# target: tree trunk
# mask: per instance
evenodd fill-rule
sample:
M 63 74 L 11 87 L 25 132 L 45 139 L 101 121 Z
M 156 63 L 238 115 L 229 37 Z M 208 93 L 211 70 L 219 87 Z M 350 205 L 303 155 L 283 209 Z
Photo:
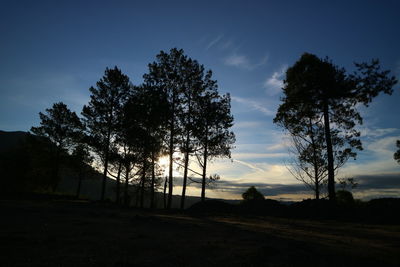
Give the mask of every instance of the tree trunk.
M 184 209 L 185 198 L 187 182 L 188 171 L 189 153 L 187 152 L 185 152 L 184 172 L 183 181 L 182 191 L 181 202 L 180 208 L 183 209 Z
M 164 186 L 163 195 L 164 209 L 168 208 L 167 207 L 167 203 L 166 192 L 168 179 L 166 175 L 165 178 Z
M 140 197 L 140 208 L 143 208 L 144 206 L 144 201 L 145 185 L 145 179 L 147 166 L 146 165 L 146 158 L 143 163 L 143 168 L 141 180 Z
M 203 161 L 203 166 L 202 183 L 201 200 L 203 203 L 205 200 L 205 195 L 206 177 L 207 164 L 208 150 L 208 146 L 207 142 L 206 142 L 204 150 Z
M 334 203 L 336 199 L 335 192 L 334 170 L 334 164 L 333 151 L 331 137 L 330 125 L 329 116 L 329 109 L 328 104 L 326 99 L 325 98 L 323 110 L 324 114 L 324 122 L 325 136 L 327 148 L 328 164 L 328 192 L 329 200 Z
M 108 152 L 107 150 L 105 157 L 104 170 L 103 174 L 102 187 L 101 192 L 101 196 L 100 200 L 103 201 L 104 201 L 105 195 L 105 190 L 107 177 L 108 167 Z
M 184 169 L 183 184 L 182 189 L 181 204 L 180 209 L 184 209 L 186 191 L 187 181 L 188 172 L 188 168 L 190 153 L 189 155 L 190 145 L 190 131 L 192 111 L 191 104 L 191 96 L 190 91 L 189 89 L 188 102 L 187 122 L 186 131 L 185 152 L 184 165 Z
M 117 177 L 116 184 L 116 203 L 119 204 L 120 204 L 120 176 L 122 169 L 122 164 L 120 161 L 119 165 Z
M 151 193 L 150 206 L 153 210 L 154 206 L 155 189 L 155 187 L 155 155 L 153 151 L 152 156 L 152 170 L 151 187 Z
M 173 138 L 174 138 L 173 134 L 174 128 L 173 123 L 171 123 L 171 130 L 169 148 L 169 172 L 168 189 L 169 187 L 168 194 L 168 198 L 167 209 L 170 209 L 172 205 L 173 184 L 173 159 L 174 147 Z
M 311 134 L 310 139 L 311 137 L 311 142 L 313 150 L 313 159 L 314 175 L 315 193 L 316 200 L 319 200 L 319 181 L 320 183 L 318 172 L 318 164 L 316 155 L 317 151 L 314 138 L 314 134 L 312 130 L 312 121 L 310 117 L 309 122 L 309 127 L 311 130 Z
M 125 167 L 126 172 L 125 176 L 125 180 L 124 195 L 124 204 L 125 206 L 129 206 L 129 198 L 128 194 L 129 184 L 129 167 L 127 164 Z
M 102 184 L 101 195 L 100 200 L 103 201 L 104 201 L 105 193 L 106 182 L 108 170 L 109 152 L 110 141 L 111 135 L 111 130 L 109 129 L 108 131 L 106 148 L 104 152 L 105 152 L 105 155 L 104 170 Z
M 181 204 L 180 208 L 183 209 L 184 209 L 185 198 L 187 182 L 188 171 L 189 155 L 189 143 L 190 139 L 189 134 L 188 132 L 186 139 L 186 145 L 185 143 L 186 148 L 184 162 L 184 169 L 183 184 L 182 189 Z

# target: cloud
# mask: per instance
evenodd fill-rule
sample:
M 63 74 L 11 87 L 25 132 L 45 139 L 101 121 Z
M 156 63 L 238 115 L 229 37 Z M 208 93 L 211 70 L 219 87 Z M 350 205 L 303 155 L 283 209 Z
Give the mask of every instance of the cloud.
M 277 143 L 279 144 L 275 144 L 267 146 L 266 150 L 269 151 L 278 151 L 287 150 L 288 145 L 284 143 Z
M 256 63 L 252 63 L 247 56 L 234 53 L 227 57 L 226 57 L 224 61 L 225 65 L 240 68 L 240 69 L 253 70 L 261 66 L 266 64 L 268 60 L 268 56 L 264 56 L 260 61 Z
M 228 56 L 225 60 L 225 64 L 229 66 L 239 67 L 246 68 L 249 66 L 249 61 L 247 57 L 243 55 L 231 54 L 233 55 Z
M 366 145 L 367 149 L 375 153 L 382 154 L 383 154 L 387 156 L 390 155 L 391 157 L 395 148 L 396 140 L 400 137 L 398 136 L 388 136 L 379 139 L 368 144 Z
M 366 137 L 372 137 L 377 138 L 375 137 L 380 137 L 394 133 L 400 130 L 396 128 L 374 128 L 362 127 L 361 129 L 360 127 L 361 136 Z
M 286 72 L 287 66 L 288 65 L 284 65 L 279 71 L 275 71 L 264 83 L 263 86 L 266 90 L 267 88 L 267 94 L 271 95 L 271 96 L 279 94 L 281 92 L 281 88 L 282 88 L 284 84 L 283 79 Z
M 276 158 L 280 158 L 285 157 L 289 154 L 285 153 L 233 153 L 232 156 L 236 162 L 238 158 L 239 159 L 261 159 Z
M 358 185 L 357 189 L 395 189 L 400 191 L 400 173 L 396 172 L 398 173 L 379 174 L 373 175 L 361 175 L 355 176 L 356 181 Z
M 206 45 L 206 50 L 208 50 L 214 46 L 222 40 L 223 36 L 223 34 L 220 34 L 220 35 L 216 37 L 216 38 L 209 42 L 207 46 Z
M 245 166 L 257 171 L 264 172 L 264 170 L 258 167 L 253 164 L 251 164 L 247 162 L 235 159 L 232 161 L 237 162 Z
M 247 106 L 254 110 L 256 110 L 264 114 L 264 115 L 271 116 L 275 115 L 275 112 L 272 111 L 268 109 L 262 104 L 256 101 L 240 97 L 232 96 L 231 99 L 236 102 Z

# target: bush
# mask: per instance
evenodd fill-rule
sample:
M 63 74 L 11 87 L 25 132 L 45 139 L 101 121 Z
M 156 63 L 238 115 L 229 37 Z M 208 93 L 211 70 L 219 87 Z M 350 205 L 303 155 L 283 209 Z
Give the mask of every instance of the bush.
M 353 205 L 354 203 L 354 199 L 352 193 L 346 190 L 339 190 L 336 192 L 336 196 L 337 202 L 339 205 Z
M 258 191 L 254 186 L 252 186 L 246 190 L 242 195 L 243 200 L 246 201 L 261 201 L 265 199 L 263 194 Z

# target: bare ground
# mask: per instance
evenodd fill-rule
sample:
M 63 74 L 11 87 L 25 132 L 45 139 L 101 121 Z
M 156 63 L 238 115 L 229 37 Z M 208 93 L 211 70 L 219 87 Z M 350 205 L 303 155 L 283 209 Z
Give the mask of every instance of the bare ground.
M 0 205 L 0 266 L 165 266 L 348 266 L 400 266 L 400 225 L 378 225 L 332 221 L 324 221 L 276 218 L 246 218 L 231 216 L 194 217 L 175 212 L 151 211 L 132 209 L 118 209 L 114 207 L 107 207 L 94 203 L 71 201 L 14 201 L 1 200 Z

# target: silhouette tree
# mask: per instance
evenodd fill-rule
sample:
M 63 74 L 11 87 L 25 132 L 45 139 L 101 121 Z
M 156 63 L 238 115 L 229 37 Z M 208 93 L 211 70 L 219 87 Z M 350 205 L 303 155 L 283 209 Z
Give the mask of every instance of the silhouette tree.
M 228 94 L 222 96 L 218 95 L 216 81 L 211 79 L 212 74 L 210 70 L 206 76 L 204 84 L 205 92 L 198 101 L 199 105 L 196 125 L 200 125 L 195 134 L 200 148 L 196 153 L 197 159 L 199 164 L 202 169 L 202 181 L 201 200 L 205 201 L 205 190 L 207 182 L 207 164 L 209 159 L 220 157 L 226 157 L 230 158 L 230 152 L 235 141 L 235 135 L 230 129 L 233 125 L 233 117 L 230 112 L 230 95 Z M 213 181 L 220 176 L 214 175 L 208 180 Z
M 353 74 L 347 74 L 344 68 L 339 68 L 328 59 L 321 59 L 311 54 L 305 53 L 286 73 L 286 79 L 284 83 L 282 103 L 279 107 L 274 122 L 280 124 L 292 134 L 310 135 L 301 127 L 306 119 L 310 118 L 314 121 L 320 121 L 324 128 L 324 136 L 327 154 L 328 189 L 329 199 L 335 201 L 335 183 L 334 179 L 335 173 L 335 153 L 345 160 L 356 155 L 355 149 L 361 150 L 360 132 L 355 129 L 357 123 L 362 124 L 362 118 L 357 109 L 358 103 L 366 106 L 381 92 L 388 94 L 392 93 L 392 88 L 398 81 L 393 77 L 388 77 L 389 71 L 381 71 L 378 60 L 374 60 L 370 63 L 355 64 L 358 71 Z M 335 134 L 337 150 L 334 152 L 333 136 Z
M 97 88 L 92 87 L 89 89 L 91 93 L 91 98 L 89 103 L 83 107 L 82 113 L 84 122 L 86 127 L 90 142 L 89 143 L 101 160 L 104 167 L 101 194 L 100 199 L 104 200 L 107 175 L 111 147 L 115 138 L 118 125 L 119 114 L 127 100 L 131 86 L 128 76 L 124 75 L 117 67 L 113 69 L 106 68 L 104 76 L 97 82 L 96 86 Z
M 400 140 L 397 140 L 396 143 L 396 145 L 398 149 L 394 154 L 394 158 L 400 165 Z
M 254 186 L 252 186 L 246 190 L 242 195 L 243 200 L 246 201 L 258 201 L 263 200 L 265 199 L 263 194 L 258 191 Z
M 74 142 L 81 132 L 82 130 L 82 125 L 76 113 L 69 110 L 67 106 L 64 103 L 61 102 L 53 104 L 52 108 L 46 109 L 46 113 L 39 113 L 41 126 L 31 128 L 31 132 L 38 136 L 48 138 L 55 146 L 55 151 L 51 151 L 54 157 L 53 180 L 54 178 L 53 188 L 53 192 L 56 190 L 59 179 L 59 170 L 62 153 L 68 152 Z
M 202 121 L 197 118 L 206 116 L 206 114 L 201 113 L 201 106 L 203 103 L 201 99 L 207 89 L 206 87 L 211 78 L 211 70 L 204 74 L 204 67 L 195 60 L 189 58 L 185 62 L 185 70 L 186 75 L 185 80 L 185 87 L 182 88 L 181 97 L 182 112 L 178 114 L 182 128 L 182 135 L 181 139 L 180 150 L 183 155 L 183 181 L 181 201 L 181 209 L 184 209 L 188 174 L 189 170 L 193 172 L 194 171 L 189 169 L 189 160 L 191 156 L 201 148 L 197 139 L 196 132 L 199 132 L 202 127 Z
M 185 82 L 184 78 L 186 77 L 185 68 L 185 63 L 187 59 L 183 51 L 174 48 L 168 53 L 162 51 L 156 56 L 156 61 L 148 65 L 149 69 L 148 73 L 144 75 L 144 83 L 148 86 L 162 91 L 168 103 L 168 109 L 166 112 L 166 117 L 167 135 L 165 139 L 165 150 L 169 157 L 168 194 L 167 209 L 171 208 L 173 191 L 173 172 L 174 154 L 177 150 L 177 147 L 180 142 L 179 140 L 181 129 L 179 122 L 178 114 L 181 113 L 181 105 L 180 92 L 185 86 Z

